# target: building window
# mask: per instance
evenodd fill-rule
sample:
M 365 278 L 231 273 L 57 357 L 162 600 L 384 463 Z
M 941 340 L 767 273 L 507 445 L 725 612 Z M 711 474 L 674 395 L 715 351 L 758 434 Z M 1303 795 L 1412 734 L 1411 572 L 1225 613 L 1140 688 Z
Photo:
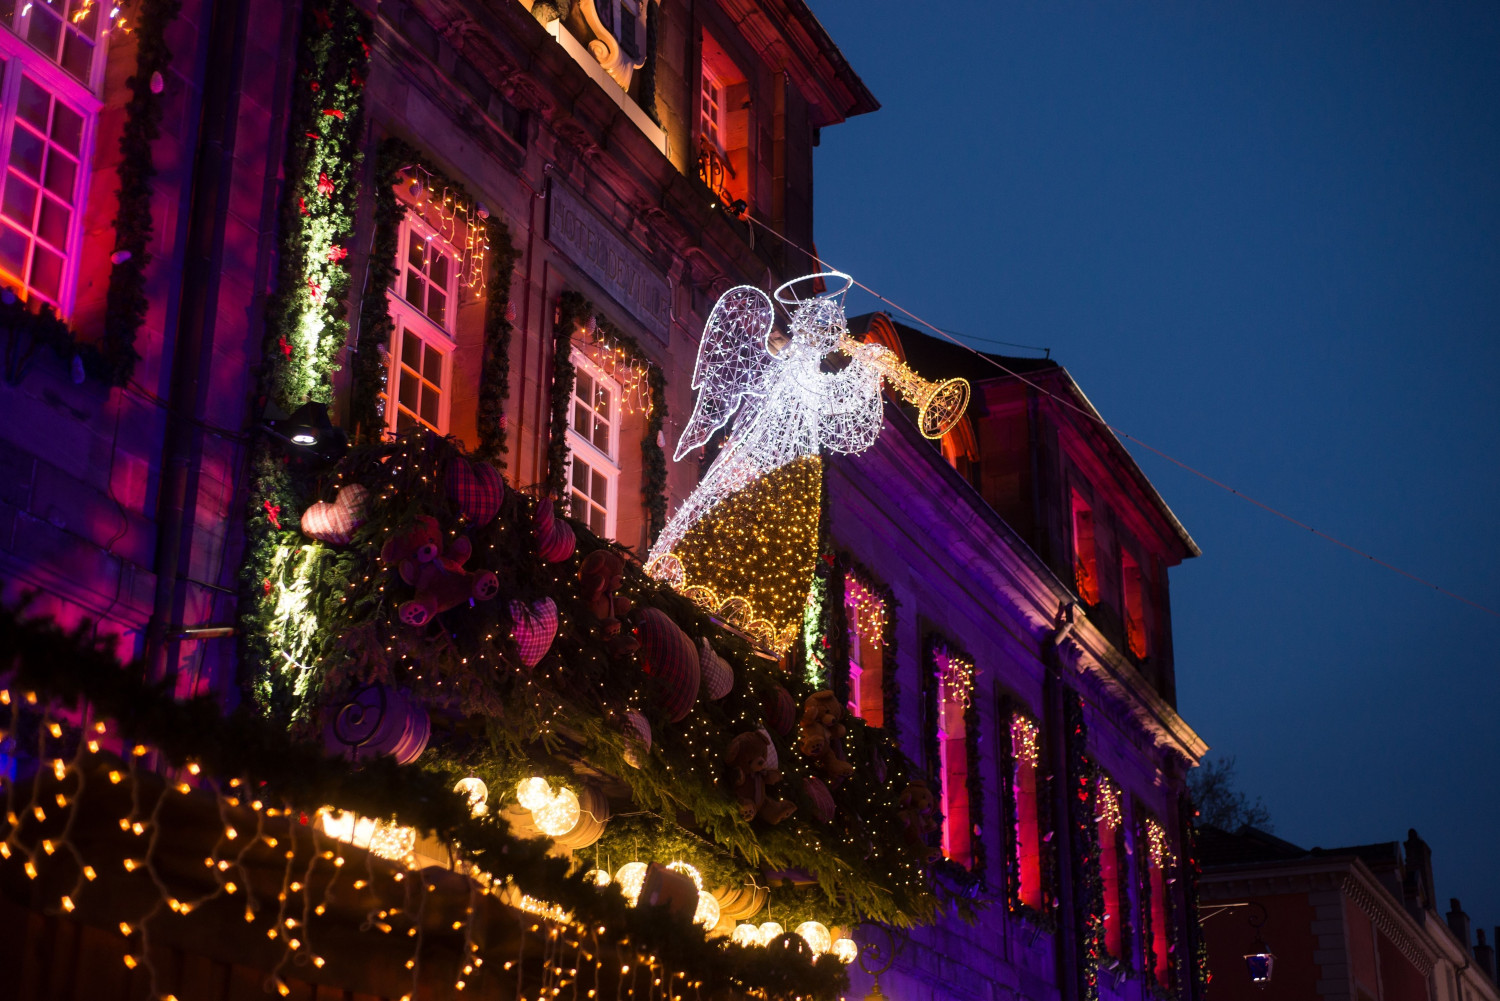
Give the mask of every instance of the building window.
M 968 718 L 973 696 L 975 666 L 968 658 L 939 646 L 934 653 L 938 676 L 938 750 L 941 779 L 942 845 L 943 856 L 968 868 L 973 863 L 971 806 L 969 798 L 969 780 L 968 727 L 972 721 Z
M 716 148 L 721 154 L 724 150 L 724 138 L 727 126 L 724 121 L 725 99 L 724 86 L 713 69 L 705 62 L 702 73 L 702 82 L 700 100 L 700 131 L 703 139 Z
M 727 205 L 740 201 L 750 204 L 750 178 L 753 166 L 750 147 L 750 108 L 748 80 L 714 39 L 706 33 L 702 37 L 698 118 L 699 176 L 717 199 Z
M 101 43 L 109 24 L 106 7 L 77 0 L 17 4 L 0 0 L 0 23 L 11 30 L 0 30 L 0 159 L 4 164 L 3 184 L 0 188 L 0 282 L 28 301 L 46 302 L 65 316 L 71 311 L 81 233 L 82 206 L 99 103 L 90 85 L 101 75 L 104 47 Z
M 584 523 L 600 538 L 613 538 L 616 529 L 617 497 L 619 475 L 618 452 L 621 392 L 619 383 L 607 375 L 582 353 L 575 351 L 571 357 L 576 371 L 567 436 L 569 452 L 569 514 Z
M 1095 605 L 1099 598 L 1099 590 L 1093 512 L 1077 493 L 1072 493 L 1072 518 L 1075 582 L 1077 594 L 1085 604 Z
M 1176 862 L 1164 826 L 1154 819 L 1148 817 L 1143 825 L 1146 844 L 1146 877 L 1142 895 L 1146 898 L 1149 929 L 1147 964 L 1152 976 L 1162 988 L 1170 990 L 1172 986 L 1172 959 L 1170 941 L 1170 919 L 1168 871 Z
M 845 613 L 848 626 L 849 672 L 849 695 L 848 708 L 851 714 L 862 719 L 870 726 L 884 727 L 883 676 L 883 645 L 887 611 L 884 601 L 863 584 L 852 572 L 845 577 Z
M 640 0 L 597 0 L 596 9 L 602 25 L 615 37 L 624 53 L 633 61 L 640 61 L 643 46 L 640 36 L 644 29 L 642 22 Z
M 1045 904 L 1042 877 L 1042 843 L 1039 819 L 1040 799 L 1038 793 L 1040 742 L 1039 728 L 1033 719 L 1018 713 L 1011 717 L 1010 733 L 1013 768 L 1012 801 L 1015 835 L 1018 904 L 1040 912 Z
M 408 211 L 398 237 L 397 277 L 388 299 L 393 323 L 389 383 L 395 390 L 394 406 L 387 396 L 386 415 L 388 430 L 400 431 L 420 424 L 442 435 L 448 432 L 453 363 L 459 254 L 416 214 Z
M 1118 959 L 1123 959 L 1125 908 L 1128 902 L 1125 855 L 1123 851 L 1124 835 L 1122 801 L 1119 789 L 1108 776 L 1100 774 L 1097 781 L 1097 830 L 1100 852 L 1103 904 L 1104 942 L 1107 953 Z
M 1145 659 L 1149 651 L 1143 576 L 1139 562 L 1122 548 L 1121 557 L 1121 571 L 1123 598 L 1123 609 L 1125 621 L 1127 645 L 1136 658 Z

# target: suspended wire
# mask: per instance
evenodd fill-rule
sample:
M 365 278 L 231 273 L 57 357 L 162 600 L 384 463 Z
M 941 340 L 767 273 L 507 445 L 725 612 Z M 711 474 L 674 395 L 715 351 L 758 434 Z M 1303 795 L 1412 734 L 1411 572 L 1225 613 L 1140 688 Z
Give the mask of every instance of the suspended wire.
M 1246 501 L 1270 514 L 1408 579 L 1500 619 L 1500 611 L 1441 586 L 1346 542 L 1236 488 L 1113 425 L 1092 409 L 1083 407 L 1009 368 L 992 356 L 979 351 L 874 290 L 857 279 L 852 279 L 854 285 L 917 323 L 997 369 L 1119 437 L 1133 443 L 1212 485 Z M 834 268 L 831 264 L 747 214 L 745 218 L 811 259 L 821 268 Z

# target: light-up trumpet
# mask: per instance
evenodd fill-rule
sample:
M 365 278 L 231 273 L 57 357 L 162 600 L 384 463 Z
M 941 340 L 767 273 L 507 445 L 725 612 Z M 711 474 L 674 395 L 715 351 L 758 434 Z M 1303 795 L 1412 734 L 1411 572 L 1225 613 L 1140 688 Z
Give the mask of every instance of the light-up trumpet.
M 919 428 L 924 436 L 930 439 L 941 439 L 962 418 L 970 397 L 970 386 L 964 378 L 953 378 L 938 382 L 923 379 L 902 362 L 891 350 L 877 343 L 857 341 L 845 335 L 838 341 L 838 348 L 842 353 L 864 361 L 880 371 L 884 379 L 897 394 L 917 408 Z

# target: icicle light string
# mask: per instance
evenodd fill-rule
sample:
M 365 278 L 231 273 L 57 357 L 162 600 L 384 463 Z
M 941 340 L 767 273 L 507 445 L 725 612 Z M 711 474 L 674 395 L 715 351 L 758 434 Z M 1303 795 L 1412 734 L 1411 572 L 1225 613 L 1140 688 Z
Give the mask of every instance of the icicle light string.
M 1137 445 L 1210 484 L 1258 507 L 1272 515 L 1423 586 L 1473 607 L 1499 619 L 1500 611 L 1441 586 L 1350 544 L 1236 488 L 1111 424 L 1100 415 L 1051 391 L 956 338 L 854 278 L 852 284 L 953 344 L 973 354 L 979 359 L 1116 435 Z M 821 268 L 834 268 L 828 262 L 757 220 L 747 216 L 751 222 L 811 259 Z

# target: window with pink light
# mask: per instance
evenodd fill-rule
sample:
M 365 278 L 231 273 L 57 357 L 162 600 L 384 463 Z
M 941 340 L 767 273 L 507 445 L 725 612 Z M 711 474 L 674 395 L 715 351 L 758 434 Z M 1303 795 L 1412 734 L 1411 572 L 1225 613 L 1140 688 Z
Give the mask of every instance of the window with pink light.
M 1100 774 L 1097 781 L 1096 797 L 1097 815 L 1097 830 L 1099 843 L 1104 911 L 1103 915 L 1106 951 L 1113 957 L 1123 958 L 1124 910 L 1128 897 L 1126 890 L 1128 883 L 1126 863 L 1123 851 L 1124 825 L 1120 790 L 1108 776 Z
M 935 650 L 935 662 L 938 674 L 938 705 L 937 738 L 941 784 L 941 807 L 943 815 L 942 850 L 945 857 L 968 868 L 973 864 L 972 819 L 969 792 L 970 769 L 978 765 L 970 760 L 968 730 L 974 689 L 975 665 L 967 657 L 940 646 Z
M 0 164 L 0 283 L 28 302 L 50 306 L 65 316 L 72 310 L 82 232 L 83 201 L 88 185 L 96 118 L 101 106 L 95 90 L 103 75 L 107 33 L 115 23 L 108 5 L 86 0 L 54 0 L 50 3 L 17 3 L 0 0 Z
M 1046 903 L 1042 875 L 1043 840 L 1039 819 L 1038 772 L 1040 761 L 1040 731 L 1035 721 L 1024 714 L 1016 713 L 1011 718 L 1010 732 L 1011 756 L 1013 764 L 1012 803 L 1017 870 L 1017 903 L 1036 911 L 1042 911 Z
M 849 670 L 848 711 L 874 728 L 884 726 L 884 693 L 883 650 L 887 610 L 884 600 L 854 574 L 845 576 L 845 614 L 848 627 Z
M 1143 890 L 1146 901 L 1147 918 L 1150 927 L 1149 948 L 1149 969 L 1158 985 L 1170 991 L 1172 984 L 1172 960 L 1170 938 L 1169 870 L 1175 865 L 1176 860 L 1165 828 L 1153 818 L 1147 818 L 1143 826 L 1146 854 L 1146 870 Z

